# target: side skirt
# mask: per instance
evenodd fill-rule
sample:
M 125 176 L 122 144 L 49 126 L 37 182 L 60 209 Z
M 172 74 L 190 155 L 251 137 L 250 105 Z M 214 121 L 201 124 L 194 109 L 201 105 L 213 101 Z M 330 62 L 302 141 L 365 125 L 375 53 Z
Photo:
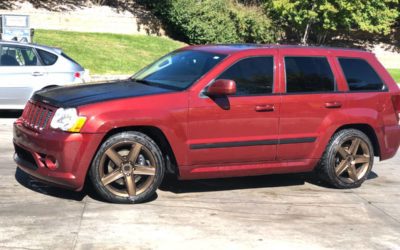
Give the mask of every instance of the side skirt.
M 205 166 L 179 166 L 180 174 L 179 179 L 185 180 L 194 179 L 226 178 L 230 177 L 249 176 L 290 173 L 308 172 L 312 171 L 317 164 L 320 159 L 306 159 L 302 160 L 294 161 L 272 162 L 268 162 L 249 164 L 237 164 Z

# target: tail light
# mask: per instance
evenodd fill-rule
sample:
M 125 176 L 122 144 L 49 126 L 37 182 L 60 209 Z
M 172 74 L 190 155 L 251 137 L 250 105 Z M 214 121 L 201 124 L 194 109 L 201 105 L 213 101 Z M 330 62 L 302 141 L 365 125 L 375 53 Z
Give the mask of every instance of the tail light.
M 80 78 L 81 77 L 81 73 L 79 72 L 75 72 L 74 75 L 75 78 Z
M 392 101 L 397 118 L 400 124 L 400 94 L 396 95 L 393 95 L 392 97 Z

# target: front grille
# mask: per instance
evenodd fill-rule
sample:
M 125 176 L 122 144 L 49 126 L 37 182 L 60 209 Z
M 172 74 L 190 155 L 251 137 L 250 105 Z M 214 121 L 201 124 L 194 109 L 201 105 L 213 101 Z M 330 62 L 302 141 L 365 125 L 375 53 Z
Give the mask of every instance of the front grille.
M 55 108 L 44 104 L 39 102 L 28 101 L 28 102 L 23 112 L 22 117 L 23 124 L 24 126 L 36 131 L 41 131 L 44 129 L 48 128 L 49 125 L 52 117 L 54 113 Z

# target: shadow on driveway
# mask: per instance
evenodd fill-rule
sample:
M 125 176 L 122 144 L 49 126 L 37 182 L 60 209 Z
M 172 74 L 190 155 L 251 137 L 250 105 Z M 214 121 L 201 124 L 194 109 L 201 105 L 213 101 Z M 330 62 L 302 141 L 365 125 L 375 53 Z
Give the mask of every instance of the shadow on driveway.
M 313 173 L 302 173 L 298 174 L 290 174 L 270 175 L 246 177 L 225 178 L 221 179 L 193 180 L 184 180 L 186 181 L 177 180 L 175 176 L 166 176 L 159 189 L 165 191 L 175 193 L 189 193 L 208 192 L 232 190 L 245 189 L 267 188 L 287 186 L 298 186 L 303 185 L 307 182 L 314 185 L 327 188 L 332 188 L 319 180 L 318 180 Z M 50 186 L 33 179 L 28 174 L 17 168 L 15 175 L 16 180 L 25 187 L 39 193 L 63 199 L 82 201 L 87 195 L 95 200 L 105 202 L 94 190 L 89 180 L 87 180 L 82 191 L 77 192 Z M 371 172 L 367 179 L 373 179 L 378 177 L 377 173 Z M 157 199 L 157 193 L 155 196 L 150 199 L 149 202 Z
M 203 192 L 220 191 L 244 189 L 250 189 L 274 187 L 304 185 L 309 177 L 309 174 L 284 174 L 280 175 L 265 175 L 261 176 L 239 177 L 229 178 L 194 180 L 178 180 L 173 176 L 167 176 L 160 187 L 161 190 L 176 193 L 184 193 Z
M 22 114 L 22 110 L 0 110 L 0 118 L 19 118 Z
M 85 196 L 87 195 L 87 191 L 85 190 L 80 191 L 82 192 L 77 192 L 59 188 L 55 187 L 49 186 L 32 178 L 27 174 L 18 168 L 17 167 L 15 174 L 15 179 L 22 185 L 27 188 L 36 192 L 55 197 L 65 199 L 71 200 L 82 201 Z

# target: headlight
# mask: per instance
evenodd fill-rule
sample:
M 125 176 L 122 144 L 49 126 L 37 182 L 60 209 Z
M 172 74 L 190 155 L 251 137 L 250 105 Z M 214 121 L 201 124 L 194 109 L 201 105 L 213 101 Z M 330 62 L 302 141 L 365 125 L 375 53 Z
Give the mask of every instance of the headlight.
M 77 111 L 75 108 L 70 108 L 66 109 L 62 108 L 58 108 L 51 122 L 50 126 L 54 129 L 58 129 L 69 132 L 80 132 L 80 131 L 84 124 L 86 120 L 86 117 L 78 116 Z

